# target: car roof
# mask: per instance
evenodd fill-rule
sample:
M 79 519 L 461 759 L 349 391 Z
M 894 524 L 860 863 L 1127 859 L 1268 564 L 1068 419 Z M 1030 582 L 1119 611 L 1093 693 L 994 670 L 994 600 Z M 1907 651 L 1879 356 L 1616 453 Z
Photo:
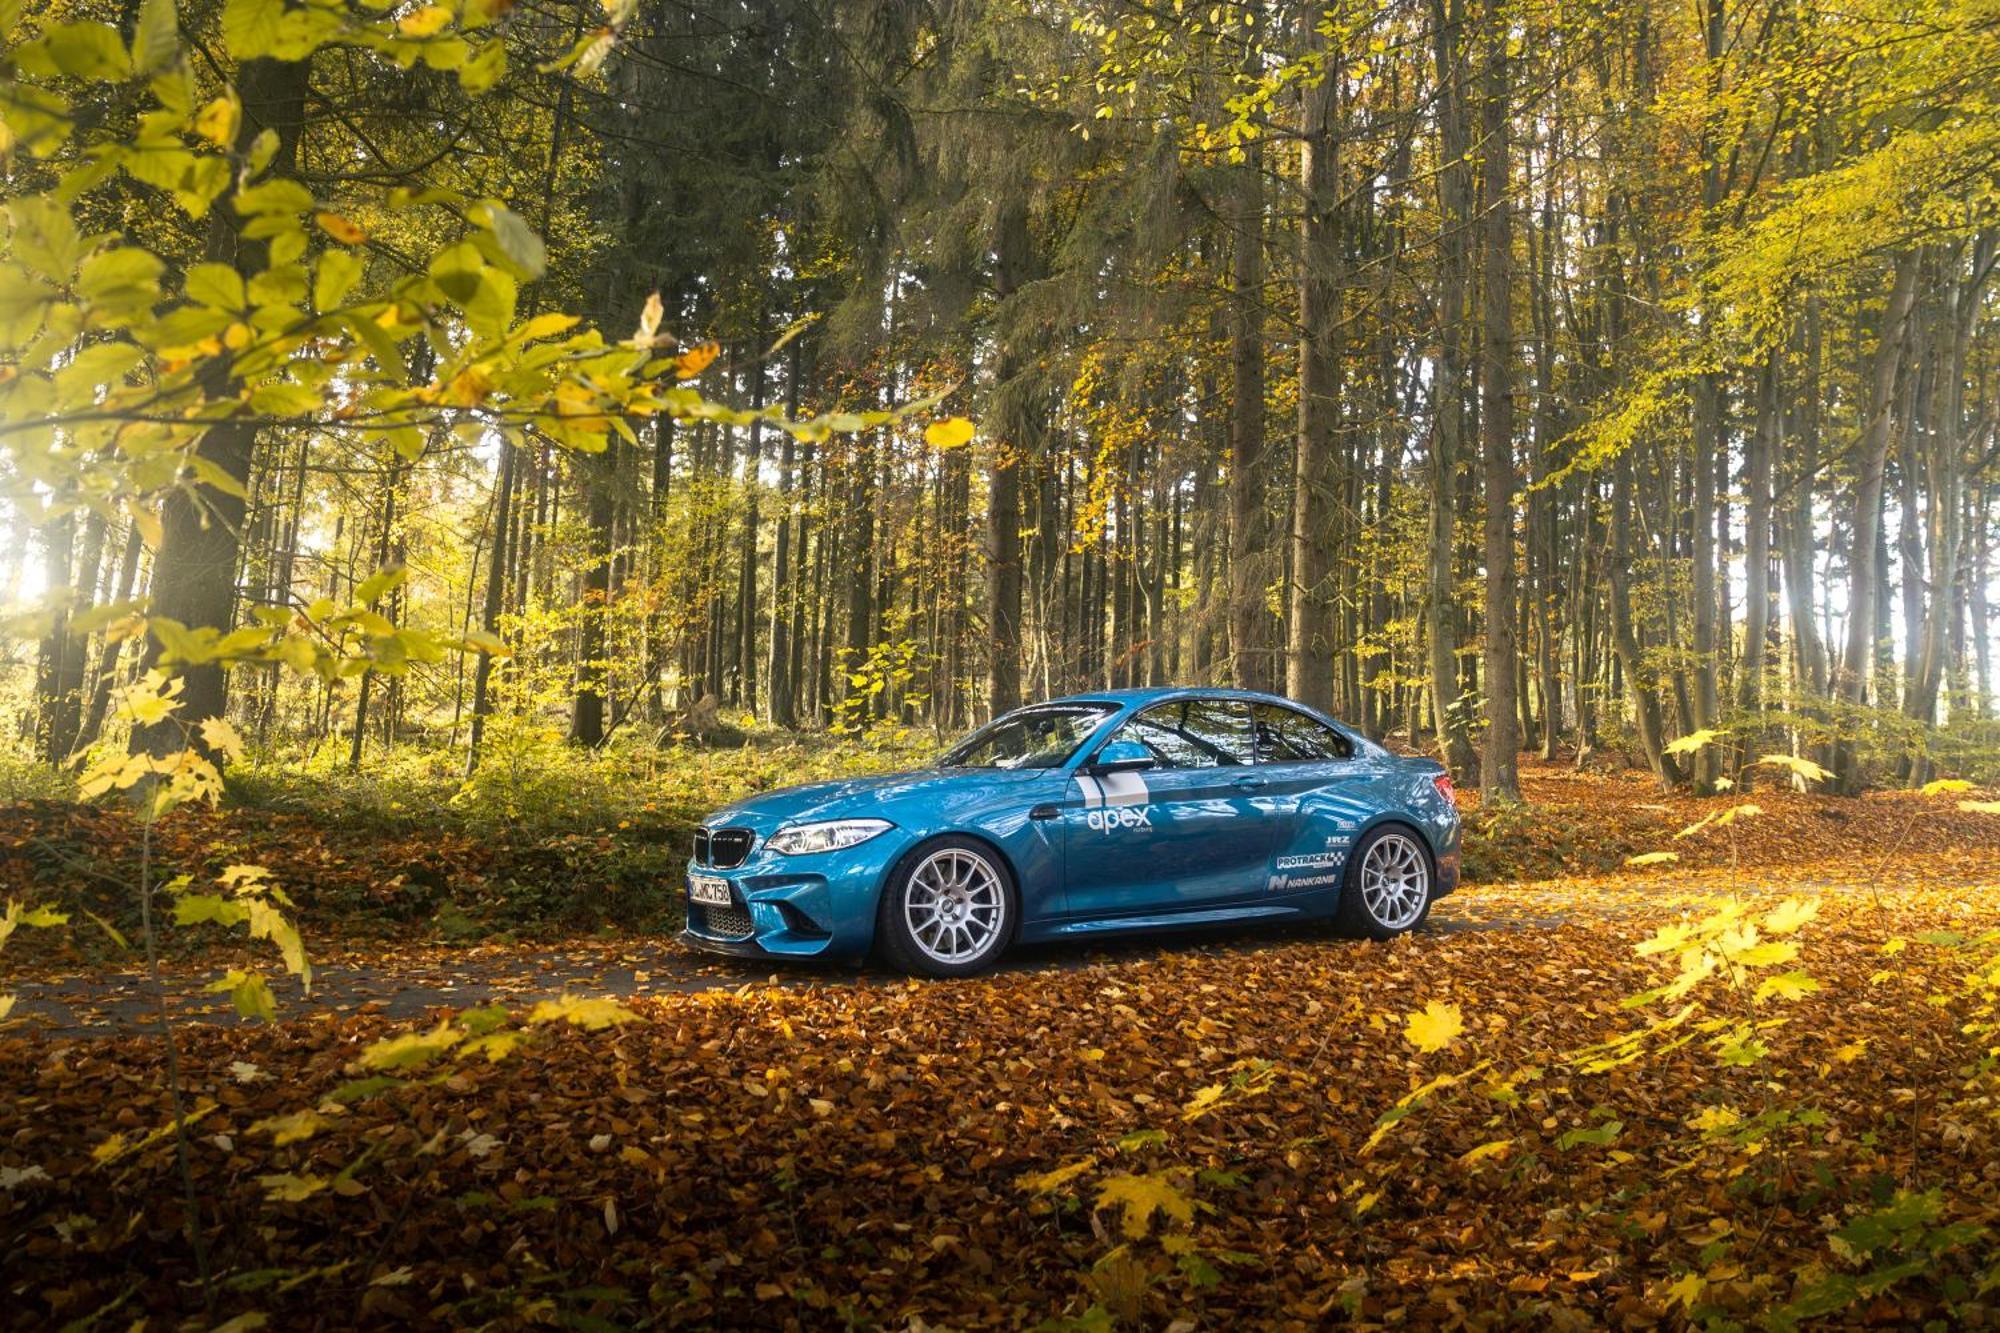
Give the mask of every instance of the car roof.
M 1279 695 L 1230 687 L 1210 686 L 1153 686 L 1113 689 L 1074 694 L 1044 701 L 1053 704 L 1109 703 L 1123 707 L 1140 705 L 1177 698 L 1198 697 L 1275 703 L 1294 708 L 1304 707 Z

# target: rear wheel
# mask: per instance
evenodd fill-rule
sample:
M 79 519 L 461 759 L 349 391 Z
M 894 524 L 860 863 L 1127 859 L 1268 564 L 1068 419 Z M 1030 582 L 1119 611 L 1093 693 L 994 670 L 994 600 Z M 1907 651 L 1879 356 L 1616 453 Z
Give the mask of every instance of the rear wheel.
M 896 871 L 882 897 L 877 935 L 883 957 L 903 971 L 933 977 L 971 976 L 988 969 L 1004 950 L 1013 934 L 1018 910 L 1016 893 L 1006 868 L 988 847 L 967 838 L 941 838 L 919 847 Z
M 1419 834 L 1403 825 L 1380 826 L 1360 839 L 1349 860 L 1335 921 L 1344 933 L 1382 941 L 1420 927 L 1429 915 L 1435 880 L 1433 861 Z

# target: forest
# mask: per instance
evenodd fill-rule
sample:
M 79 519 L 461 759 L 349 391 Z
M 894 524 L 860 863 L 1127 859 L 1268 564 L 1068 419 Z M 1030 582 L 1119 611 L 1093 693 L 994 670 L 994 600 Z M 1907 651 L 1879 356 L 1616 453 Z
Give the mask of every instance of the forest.
M 1221 1327 L 1331 1322 L 1991 1325 L 1997 1318 L 2000 802 L 2000 12 L 1990 0 L 1207 0 L 0 0 L 0 1277 L 22 1326 L 527 1325 Z M 922 764 L 972 727 L 1038 699 L 1152 684 L 1234 686 L 1289 696 L 1457 779 L 1469 884 L 1422 933 L 1372 946 L 1283 932 L 1042 955 L 981 982 L 937 984 L 706 961 L 677 945 L 688 837 L 703 814 L 753 790 Z

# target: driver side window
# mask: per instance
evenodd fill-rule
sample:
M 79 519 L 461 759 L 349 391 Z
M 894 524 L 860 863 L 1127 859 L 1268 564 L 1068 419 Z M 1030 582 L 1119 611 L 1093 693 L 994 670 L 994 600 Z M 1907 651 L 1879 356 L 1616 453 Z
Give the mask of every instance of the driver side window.
M 1143 745 L 1161 769 L 1194 769 L 1248 765 L 1254 762 L 1254 736 L 1247 707 L 1230 701 L 1176 700 L 1146 708 L 1121 727 L 1115 739 L 1133 741 Z

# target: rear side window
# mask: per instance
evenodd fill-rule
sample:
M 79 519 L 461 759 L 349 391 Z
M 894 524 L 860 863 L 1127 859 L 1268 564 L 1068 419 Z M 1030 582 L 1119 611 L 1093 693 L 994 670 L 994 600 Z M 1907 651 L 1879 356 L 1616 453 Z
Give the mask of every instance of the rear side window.
M 1124 725 L 1117 738 L 1137 741 L 1146 747 L 1160 767 L 1186 769 L 1248 765 L 1254 761 L 1254 743 L 1248 708 L 1227 701 L 1179 700 L 1148 707 Z
M 1307 762 L 1351 758 L 1353 751 L 1352 742 L 1335 730 L 1294 710 L 1271 704 L 1255 704 L 1252 709 L 1255 725 L 1258 759 L 1267 763 Z

